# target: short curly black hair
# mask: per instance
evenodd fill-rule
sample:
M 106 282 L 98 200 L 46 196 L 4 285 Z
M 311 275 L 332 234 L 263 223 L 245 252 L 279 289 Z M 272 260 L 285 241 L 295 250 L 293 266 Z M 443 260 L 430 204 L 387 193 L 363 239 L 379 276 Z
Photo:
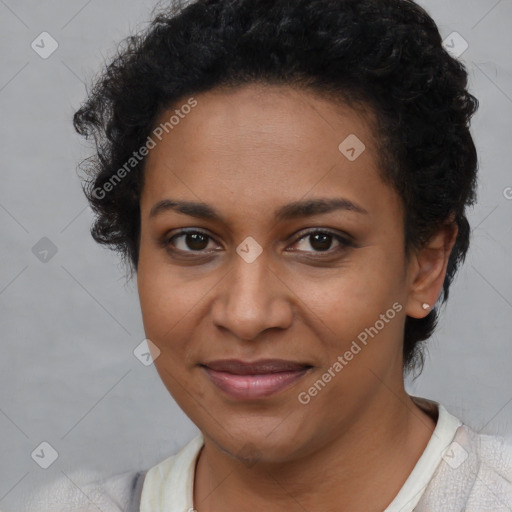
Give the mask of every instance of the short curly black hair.
M 406 254 L 422 246 L 449 219 L 458 225 L 458 235 L 450 257 L 439 305 L 447 300 L 450 284 L 469 247 L 470 228 L 464 211 L 476 201 L 477 154 L 470 132 L 470 119 L 478 107 L 478 100 L 467 91 L 467 73 L 464 65 L 445 50 L 436 24 L 424 9 L 411 0 L 197 0 L 158 8 L 148 28 L 123 40 L 103 73 L 95 79 L 92 90 L 73 118 L 74 128 L 81 135 L 94 138 L 96 153 L 81 164 L 88 177 L 82 187 L 96 216 L 90 232 L 96 241 L 118 251 L 133 274 L 137 270 L 140 232 L 140 196 L 143 183 L 145 158 L 133 159 L 134 150 L 143 147 L 161 114 L 187 97 L 219 87 L 235 87 L 252 83 L 287 85 L 313 91 L 331 100 L 369 107 L 377 119 L 375 130 L 379 139 L 382 178 L 399 192 L 405 208 L 404 229 Z M 432 335 L 438 320 L 438 308 L 434 307 L 424 319 L 406 318 L 403 350 L 404 372 L 424 367 L 423 342 Z

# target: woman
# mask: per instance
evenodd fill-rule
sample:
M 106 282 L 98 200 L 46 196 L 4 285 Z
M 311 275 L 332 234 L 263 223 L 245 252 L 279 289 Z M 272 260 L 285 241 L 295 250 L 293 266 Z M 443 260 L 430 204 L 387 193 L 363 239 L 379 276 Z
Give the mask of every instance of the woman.
M 470 230 L 465 211 L 475 200 L 477 156 L 468 125 L 478 102 L 467 90 L 467 74 L 462 64 L 445 51 L 436 25 L 426 12 L 410 0 L 199 0 L 156 16 L 148 32 L 129 38 L 73 119 L 77 132 L 96 141 L 97 155 L 85 163 L 89 178 L 84 190 L 97 217 L 91 232 L 96 241 L 116 249 L 136 274 L 144 326 L 153 361 L 165 386 L 202 433 L 180 452 L 150 469 L 120 475 L 82 489 L 82 498 L 62 498 L 63 509 L 217 512 L 237 510 L 294 511 L 492 511 L 512 509 L 512 454 L 499 438 L 477 434 L 437 403 L 406 394 L 403 373 L 422 370 L 422 343 L 433 334 L 440 305 L 447 300 L 451 282 L 468 249 Z

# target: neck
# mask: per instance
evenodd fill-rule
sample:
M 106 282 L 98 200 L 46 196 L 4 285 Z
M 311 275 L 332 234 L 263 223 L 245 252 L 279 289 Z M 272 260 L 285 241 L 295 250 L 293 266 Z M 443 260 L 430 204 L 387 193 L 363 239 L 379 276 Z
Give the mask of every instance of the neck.
M 260 462 L 250 466 L 225 454 L 212 442 L 205 437 L 205 444 L 197 462 L 194 495 L 195 509 L 201 512 L 230 512 L 248 508 L 273 512 L 285 509 L 290 511 L 319 510 L 353 511 L 357 510 L 382 511 L 392 502 L 423 452 L 435 427 L 435 422 L 412 401 L 403 388 L 398 393 L 383 386 L 381 393 L 350 428 L 313 453 L 300 459 L 278 464 L 267 464 Z

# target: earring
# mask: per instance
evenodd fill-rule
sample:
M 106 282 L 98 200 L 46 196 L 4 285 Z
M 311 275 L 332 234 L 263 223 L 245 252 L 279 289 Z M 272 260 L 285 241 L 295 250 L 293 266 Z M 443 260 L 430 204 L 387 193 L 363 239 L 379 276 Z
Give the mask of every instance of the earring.
M 422 306 L 423 309 L 426 310 L 430 308 L 430 305 L 427 303 L 423 303 Z

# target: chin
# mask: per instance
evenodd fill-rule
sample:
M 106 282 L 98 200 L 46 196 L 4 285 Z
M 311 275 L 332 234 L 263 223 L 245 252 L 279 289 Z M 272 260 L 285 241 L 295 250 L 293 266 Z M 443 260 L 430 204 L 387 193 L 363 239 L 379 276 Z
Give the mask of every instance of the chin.
M 213 432 L 201 429 L 204 436 L 211 440 L 219 450 L 231 457 L 240 461 L 249 466 L 259 462 L 269 464 L 282 463 L 294 460 L 299 457 L 301 452 L 306 452 L 307 440 L 299 436 L 299 428 L 288 429 L 279 427 L 279 423 L 284 421 L 280 417 L 279 422 L 273 421 L 270 429 L 267 422 L 254 422 L 252 426 L 240 427 L 234 430 L 234 423 L 230 420 L 222 423 L 231 427 L 229 431 L 219 428 Z

